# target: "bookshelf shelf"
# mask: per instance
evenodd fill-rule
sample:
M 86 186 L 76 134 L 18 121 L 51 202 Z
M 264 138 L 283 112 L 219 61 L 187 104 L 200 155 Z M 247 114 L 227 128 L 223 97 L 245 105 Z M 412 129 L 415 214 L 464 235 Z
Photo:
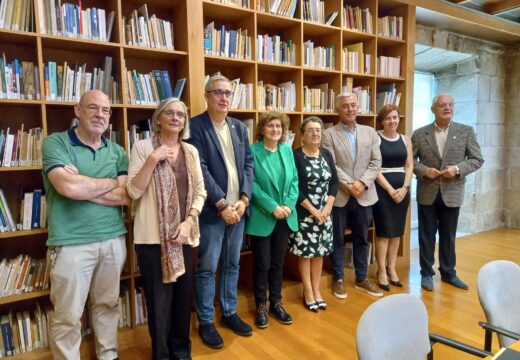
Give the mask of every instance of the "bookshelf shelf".
M 254 65 L 255 61 L 247 59 L 237 59 L 228 57 L 209 55 L 206 54 L 204 57 L 205 59 L 205 63 L 211 65 L 226 67 L 244 67 Z
M 389 46 L 393 45 L 406 44 L 406 41 L 404 40 L 378 35 L 377 38 L 378 45 L 383 46 Z
M 301 69 L 301 66 L 296 65 L 284 64 L 280 64 L 264 62 L 257 62 L 258 70 L 259 72 L 263 71 L 276 72 L 283 72 L 299 70 Z
M 312 34 L 314 36 L 321 36 L 333 34 L 338 34 L 339 27 L 335 26 L 322 24 L 310 21 L 302 21 L 303 25 L 304 33 L 308 34 Z
M 32 299 L 40 298 L 48 296 L 50 294 L 50 290 L 41 290 L 39 291 L 35 291 L 22 294 L 5 297 L 0 298 L 0 305 L 8 304 L 27 300 Z
M 254 11 L 250 9 L 231 5 L 217 3 L 210 1 L 204 0 L 203 5 L 204 17 L 219 19 L 225 19 L 230 21 L 234 21 L 239 20 L 246 16 L 250 16 L 254 14 Z
M 41 105 L 43 102 L 40 100 L 28 100 L 8 99 L 0 99 L 0 105 L 3 106 L 32 106 Z
M 276 29 L 282 30 L 291 27 L 296 26 L 300 26 L 302 21 L 296 18 L 291 18 L 274 14 L 267 13 L 258 11 L 256 16 L 257 20 L 258 26 L 270 27 Z M 298 14 L 298 10 L 295 15 Z
M 151 48 L 129 45 L 123 45 L 124 51 L 125 56 L 129 56 L 145 60 L 148 59 L 174 60 L 187 56 L 187 52 L 183 51 L 175 50 L 170 50 Z
M 405 78 L 401 77 L 394 77 L 378 75 L 377 77 L 377 81 L 382 83 L 389 82 L 405 82 L 406 80 Z
M 5 239 L 17 237 L 25 237 L 37 235 L 42 234 L 47 234 L 47 229 L 33 229 L 29 230 L 22 230 L 6 232 L 0 233 L 0 239 Z M 36 166 L 34 170 L 38 170 Z M 41 166 L 39 168 L 41 171 Z M 24 171 L 22 170 L 24 169 L 20 170 L 18 171 Z M 29 169 L 27 170 L 31 170 L 33 169 Z
M 35 171 L 42 170 L 42 166 L 13 166 L 9 167 L 4 166 L 0 167 L 0 172 L 9 172 L 28 171 Z
M 43 47 L 56 48 L 69 50 L 92 51 L 98 51 L 101 49 L 117 49 L 121 46 L 117 43 L 109 42 L 99 41 L 76 38 L 72 38 L 66 37 L 59 35 L 40 35 Z

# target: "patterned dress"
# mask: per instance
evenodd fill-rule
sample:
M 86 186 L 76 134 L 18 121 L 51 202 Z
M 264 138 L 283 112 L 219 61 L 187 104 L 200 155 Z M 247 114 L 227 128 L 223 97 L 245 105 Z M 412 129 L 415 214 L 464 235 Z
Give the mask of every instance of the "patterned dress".
M 290 235 L 289 242 L 289 251 L 295 255 L 308 258 L 319 257 L 329 255 L 332 251 L 332 222 L 330 218 L 324 223 L 319 223 L 315 217 L 310 214 L 304 217 L 298 216 L 299 226 L 299 231 Z M 300 182 L 307 181 L 308 199 L 316 209 L 321 209 L 326 204 L 328 196 L 329 185 L 332 175 L 330 167 L 321 153 L 318 157 L 309 157 L 303 154 L 306 179 L 299 179 Z

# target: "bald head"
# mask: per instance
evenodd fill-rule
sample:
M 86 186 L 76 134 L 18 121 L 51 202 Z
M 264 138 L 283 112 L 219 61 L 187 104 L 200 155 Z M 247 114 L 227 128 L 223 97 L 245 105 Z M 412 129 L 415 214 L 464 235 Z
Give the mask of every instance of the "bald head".
M 108 126 L 111 113 L 109 97 L 100 90 L 92 90 L 86 92 L 82 95 L 78 104 L 76 104 L 74 108 L 75 114 L 79 121 L 78 131 L 82 135 L 84 139 L 88 137 L 100 139 Z
M 81 97 L 79 103 L 81 105 L 85 105 L 89 103 L 92 99 L 97 99 L 98 101 L 102 101 L 106 102 L 110 107 L 110 101 L 107 95 L 103 92 L 99 90 L 92 90 L 85 92 Z

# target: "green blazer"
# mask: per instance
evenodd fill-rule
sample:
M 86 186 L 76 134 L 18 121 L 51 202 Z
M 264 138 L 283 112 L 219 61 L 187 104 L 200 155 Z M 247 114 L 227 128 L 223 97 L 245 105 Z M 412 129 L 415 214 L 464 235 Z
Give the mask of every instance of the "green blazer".
M 254 144 L 250 145 L 254 163 L 254 176 L 252 196 L 250 206 L 251 213 L 246 224 L 246 228 L 245 232 L 250 235 L 259 236 L 269 236 L 273 231 L 277 221 L 273 214 L 274 209 L 280 205 L 286 205 L 292 210 L 291 214 L 286 220 L 291 230 L 296 232 L 298 229 L 297 215 L 295 207 L 299 195 L 297 170 L 295 165 L 293 152 L 291 148 L 288 144 L 284 143 L 279 144 L 279 151 L 281 156 L 282 164 L 285 174 L 285 180 L 283 188 L 279 189 L 278 180 L 279 176 L 271 169 L 265 155 L 263 140 Z

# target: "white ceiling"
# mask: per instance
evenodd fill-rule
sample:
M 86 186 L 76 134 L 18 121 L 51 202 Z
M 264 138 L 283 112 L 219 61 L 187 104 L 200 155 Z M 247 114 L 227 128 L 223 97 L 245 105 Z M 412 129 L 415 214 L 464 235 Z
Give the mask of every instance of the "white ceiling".
M 462 62 L 469 60 L 473 55 L 431 47 L 426 45 L 416 44 L 415 47 L 415 70 L 434 73 L 453 65 Z

